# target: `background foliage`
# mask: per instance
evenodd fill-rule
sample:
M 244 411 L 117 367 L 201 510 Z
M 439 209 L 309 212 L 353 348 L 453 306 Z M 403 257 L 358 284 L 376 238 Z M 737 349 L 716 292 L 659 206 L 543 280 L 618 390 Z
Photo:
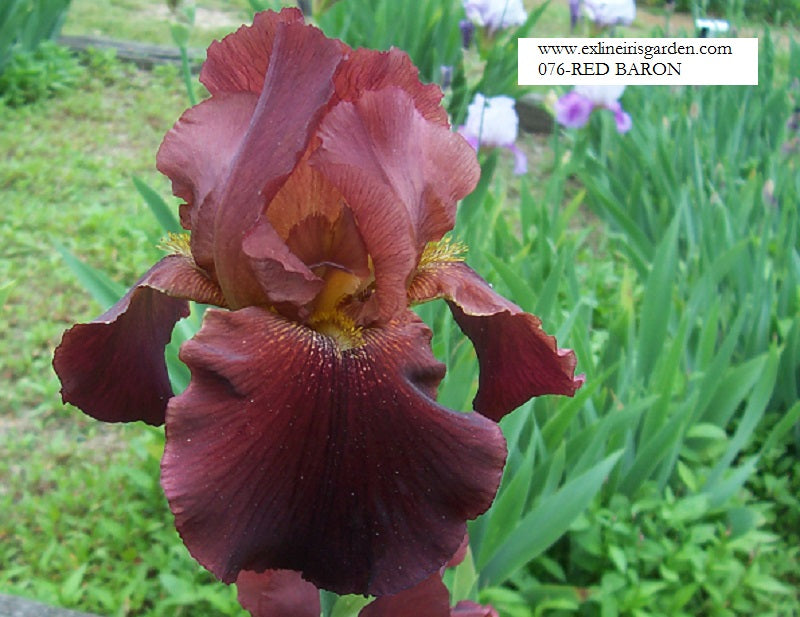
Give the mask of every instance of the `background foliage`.
M 611 118 L 596 113 L 587 129 L 521 138 L 532 164 L 529 176 L 513 178 L 507 152 L 481 151 L 482 182 L 460 207 L 455 236 L 469 245 L 468 261 L 517 303 L 540 316 L 561 345 L 574 348 L 587 381 L 574 399 L 542 398 L 525 405 L 501 423 L 510 447 L 509 463 L 495 505 L 471 526 L 471 550 L 463 565 L 446 575 L 453 597 L 492 602 L 504 617 L 544 615 L 795 615 L 800 611 L 798 554 L 800 453 L 800 260 L 798 211 L 800 135 L 794 110 L 800 100 L 800 50 L 783 32 L 761 38 L 759 87 L 628 88 L 623 101 L 635 124 L 628 135 L 617 135 Z M 10 155 L 0 160 L 0 188 L 10 216 L 1 224 L 0 305 L 9 328 L 1 332 L 0 373 L 14 386 L 4 391 L 0 436 L 8 454 L 0 460 L 0 554 L 0 590 L 107 615 L 241 615 L 233 590 L 215 582 L 190 559 L 176 535 L 157 480 L 162 433 L 138 426 L 104 426 L 57 405 L 58 386 L 48 364 L 62 329 L 100 313 L 158 256 L 158 239 L 176 225 L 168 183 L 152 170 L 158 140 L 187 105 L 185 76 L 171 66 L 144 73 L 96 51 L 78 61 L 60 48 L 44 47 L 31 69 L 7 70 L 7 92 L 33 92 L 47 79 L 34 73 L 49 63 L 57 78 L 56 98 L 9 96 L 0 105 L 0 147 Z M 426 80 L 439 81 L 442 63 L 456 67 L 445 101 L 457 124 L 474 92 L 520 96 L 526 91 L 515 86 L 515 31 L 462 52 L 459 2 L 430 1 L 417 12 L 397 11 L 394 1 L 341 0 L 318 20 L 327 33 L 355 45 L 406 47 Z M 419 312 L 434 328 L 434 352 L 449 365 L 439 398 L 444 405 L 467 410 L 476 388 L 475 355 L 443 306 L 425 305 Z M 156 42 L 169 43 L 179 24 L 184 47 L 204 36 L 201 8 L 218 17 L 225 2 L 199 7 L 190 20 L 167 13 Z M 566 5 L 539 6 L 518 35 L 568 33 Z M 198 309 L 177 334 L 167 356 L 178 387 L 188 378 L 174 353 L 202 319 Z M 352 598 L 328 603 L 335 617 L 353 613 Z M 87 22 L 95 18 L 76 0 L 73 13 Z
M 739 19 L 743 17 L 749 20 L 761 20 L 778 25 L 791 24 L 795 26 L 800 25 L 800 0 L 675 0 L 675 8 L 680 11 L 688 12 L 698 16 L 710 16 Z M 665 3 L 661 0 L 643 0 L 639 5 L 662 8 Z
M 24 53 L 32 51 L 43 41 L 56 37 L 65 19 L 70 0 L 5 0 L 0 6 L 0 73 L 2 73 L 7 63 L 15 53 Z

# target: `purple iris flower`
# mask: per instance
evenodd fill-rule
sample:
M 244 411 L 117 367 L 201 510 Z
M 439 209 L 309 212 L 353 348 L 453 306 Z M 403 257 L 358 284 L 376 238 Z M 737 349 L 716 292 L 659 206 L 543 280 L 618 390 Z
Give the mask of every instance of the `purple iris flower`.
M 599 108 L 613 111 L 618 133 L 625 133 L 632 128 L 632 120 L 629 114 L 625 112 L 619 100 L 626 86 L 577 86 L 571 91 L 559 98 L 555 105 L 556 121 L 569 128 L 579 128 L 585 125 L 594 110 Z
M 486 97 L 478 92 L 468 108 L 468 114 L 464 125 L 460 127 L 459 131 L 476 151 L 479 147 L 504 148 L 513 153 L 515 162 L 514 173 L 518 175 L 527 173 L 527 158 L 525 154 L 516 144 L 518 133 L 519 118 L 515 109 L 515 100 L 507 96 Z

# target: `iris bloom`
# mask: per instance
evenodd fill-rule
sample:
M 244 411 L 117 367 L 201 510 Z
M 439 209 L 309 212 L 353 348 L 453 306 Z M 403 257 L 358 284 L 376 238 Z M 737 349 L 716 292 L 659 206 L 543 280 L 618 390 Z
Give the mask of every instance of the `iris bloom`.
M 515 160 L 514 174 L 523 174 L 527 172 L 527 159 L 525 155 L 516 145 L 519 121 L 515 106 L 515 100 L 507 96 L 486 97 L 477 92 L 472 102 L 468 107 L 467 118 L 464 125 L 460 127 L 459 131 L 476 150 L 480 147 L 498 147 L 505 148 L 513 153 Z
M 578 86 L 558 99 L 555 105 L 556 120 L 561 124 L 569 128 L 580 128 L 587 123 L 591 114 L 595 109 L 604 108 L 613 112 L 618 133 L 626 133 L 632 126 L 631 116 L 625 112 L 619 100 L 626 86 L 611 86 Z
M 539 320 L 496 294 L 442 237 L 453 227 L 456 202 L 474 188 L 480 171 L 472 147 L 449 129 L 438 86 L 422 85 L 405 53 L 353 50 L 305 23 L 297 8 L 257 14 L 253 24 L 211 45 L 200 76 L 211 97 L 186 111 L 164 138 L 156 162 L 182 200 L 180 222 L 191 233 L 171 238 L 172 252 L 153 266 L 116 305 L 91 323 L 76 325 L 66 332 L 53 360 L 65 399 L 97 419 L 112 422 L 140 421 L 167 426 L 161 481 L 179 533 L 193 556 L 220 579 L 231 584 L 243 573 L 290 568 L 318 586 L 340 593 L 391 594 L 424 580 L 451 557 L 465 533 L 465 522 L 488 509 L 499 483 L 507 449 L 496 421 L 532 396 L 548 393 L 572 394 L 581 381 L 573 377 L 575 358 L 541 330 Z M 436 298 L 446 298 L 460 326 L 475 345 L 481 369 L 474 413 L 457 413 L 435 403 L 436 390 L 446 368 L 431 355 L 429 330 L 408 306 Z M 188 389 L 174 397 L 165 366 L 164 349 L 176 321 L 188 313 L 188 299 L 211 305 L 199 332 L 181 347 L 180 358 L 192 371 Z
M 467 16 L 472 22 L 490 32 L 524 24 L 527 19 L 527 13 L 524 8 L 522 0 L 463 0 L 464 9 Z
M 618 25 L 630 25 L 634 20 L 636 12 L 635 0 L 570 0 L 571 23 L 574 28 L 577 21 L 581 7 L 588 18 L 599 28 L 612 27 Z

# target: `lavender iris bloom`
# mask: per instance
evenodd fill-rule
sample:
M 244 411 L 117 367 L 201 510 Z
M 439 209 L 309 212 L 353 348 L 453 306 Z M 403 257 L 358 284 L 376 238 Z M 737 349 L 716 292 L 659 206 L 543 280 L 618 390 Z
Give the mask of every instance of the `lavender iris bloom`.
M 468 113 L 465 125 L 459 128 L 459 132 L 476 150 L 480 147 L 496 147 L 505 148 L 512 152 L 515 158 L 514 173 L 519 175 L 527 172 L 527 159 L 525 155 L 515 144 L 518 134 L 519 119 L 514 106 L 514 99 L 507 96 L 486 97 L 478 92 L 468 108 Z
M 634 0 L 570 0 L 571 22 L 573 29 L 577 22 L 581 5 L 587 17 L 599 28 L 609 27 L 619 25 L 630 25 L 635 18 L 636 8 Z
M 527 14 L 521 0 L 464 0 L 463 4 L 467 17 L 478 26 L 486 28 L 489 32 L 493 32 L 499 29 L 522 25 L 527 19 Z
M 556 119 L 559 123 L 569 128 L 579 128 L 585 125 L 594 109 L 603 108 L 613 111 L 618 132 L 625 133 L 632 127 L 632 121 L 630 115 L 626 113 L 618 99 L 622 96 L 625 86 L 576 86 L 573 90 L 559 98 L 555 105 Z

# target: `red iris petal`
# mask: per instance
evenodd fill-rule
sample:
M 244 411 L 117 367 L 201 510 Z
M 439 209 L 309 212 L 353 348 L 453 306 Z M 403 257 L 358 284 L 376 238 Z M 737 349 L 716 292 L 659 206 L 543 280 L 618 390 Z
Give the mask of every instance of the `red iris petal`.
M 62 384 L 62 399 L 75 405 L 94 418 L 109 422 L 124 422 L 140 420 L 155 425 L 163 424 L 167 402 L 173 395 L 164 358 L 164 349 L 170 339 L 175 322 L 189 313 L 186 300 L 168 296 L 165 292 L 184 297 L 203 295 L 208 299 L 214 297 L 214 285 L 182 256 L 170 256 L 163 259 L 150 269 L 125 296 L 110 309 L 91 323 L 75 325 L 64 333 L 61 343 L 55 351 L 53 364 Z
M 361 610 L 358 617 L 450 617 L 449 598 L 449 593 L 438 572 L 413 587 L 390 596 L 384 596 L 376 599 Z
M 243 252 L 250 259 L 250 265 L 261 288 L 266 295 L 268 303 L 272 305 L 288 304 L 298 308 L 312 301 L 324 284 L 290 249 L 266 220 L 260 219 L 245 237 L 242 243 Z
M 243 26 L 220 41 L 214 41 L 210 46 L 200 74 L 200 80 L 213 96 L 221 92 L 251 92 L 257 94 L 261 93 L 272 53 L 277 29 L 281 23 L 303 23 L 303 15 L 297 8 L 285 8 L 278 13 L 270 11 L 256 13 L 252 26 Z
M 180 209 L 181 224 L 186 229 L 192 230 L 191 239 L 193 255 L 198 264 L 209 272 L 213 272 L 213 229 L 219 203 L 219 188 L 224 185 L 225 178 L 247 132 L 258 98 L 250 93 L 222 94 L 204 101 L 186 111 L 164 138 L 157 154 L 157 168 L 172 180 L 173 193 L 186 202 Z
M 334 264 L 361 277 L 369 277 L 369 257 L 351 211 L 340 192 L 320 173 L 303 161 L 298 166 L 269 205 L 266 214 L 270 222 L 285 241 L 292 252 L 311 268 L 325 263 Z
M 406 289 L 421 253 L 427 242 L 441 238 L 454 224 L 456 201 L 473 189 L 480 173 L 473 151 L 463 139 L 442 126 L 427 121 L 419 114 L 410 95 L 395 86 L 378 91 L 364 93 L 356 102 L 341 102 L 327 114 L 319 128 L 322 145 L 309 160 L 338 188 L 353 211 L 361 235 L 374 264 L 376 284 L 377 319 L 386 322 L 406 308 Z
M 319 591 L 314 585 L 302 579 L 299 572 L 287 570 L 267 570 L 261 573 L 242 571 L 236 579 L 239 603 L 255 617 L 319 617 L 321 610 Z
M 448 568 L 453 568 L 457 566 L 463 562 L 466 557 L 467 553 L 469 549 L 469 537 L 467 533 L 463 538 L 461 543 L 457 550 L 452 556 L 445 566 Z
M 356 100 L 366 91 L 379 90 L 390 87 L 399 87 L 411 96 L 418 111 L 425 119 L 447 127 L 449 126 L 447 111 L 439 104 L 443 96 L 441 89 L 435 84 L 422 85 L 418 77 L 418 70 L 411 61 L 407 53 L 395 48 L 382 52 L 361 48 L 350 52 L 347 59 L 340 67 L 335 76 L 336 94 L 341 100 L 352 101 Z
M 233 308 L 264 303 L 265 298 L 242 247 L 242 238 L 256 224 L 264 209 L 294 168 L 307 146 L 322 112 L 333 91 L 331 77 L 342 56 L 339 42 L 325 38 L 320 31 L 297 22 L 278 24 L 264 86 L 253 114 L 248 132 L 233 162 L 220 198 L 225 216 L 219 215 L 215 219 L 214 260 L 219 281 L 229 305 Z
M 335 221 L 331 221 L 320 215 L 309 216 L 291 230 L 287 242 L 293 253 L 311 268 L 332 265 L 363 278 L 370 277 L 369 257 L 349 208 L 343 207 Z
M 576 358 L 571 350 L 559 349 L 554 338 L 543 331 L 538 317 L 524 312 L 518 307 L 495 292 L 484 280 L 465 264 L 460 262 L 442 262 L 425 268 L 417 274 L 409 290 L 409 299 L 420 303 L 437 297 L 447 299 L 456 321 L 474 345 L 480 365 L 479 388 L 473 404 L 475 410 L 497 421 L 532 397 L 547 394 L 573 395 L 583 382 L 583 376 L 574 377 Z
M 364 329 L 362 345 L 342 350 L 331 339 L 263 309 L 252 307 L 233 312 L 208 311 L 201 331 L 182 347 L 182 358 L 193 372 L 190 386 L 170 403 L 167 415 L 167 442 L 162 467 L 162 483 L 182 537 L 195 558 L 223 580 L 234 581 L 241 570 L 292 569 L 319 586 L 341 593 L 390 594 L 416 584 L 445 564 L 464 538 L 466 520 L 482 513 L 492 501 L 504 465 L 505 443 L 497 425 L 478 414 L 460 414 L 438 406 L 432 398 L 445 369 L 430 353 L 430 330 L 411 313 L 381 329 Z

